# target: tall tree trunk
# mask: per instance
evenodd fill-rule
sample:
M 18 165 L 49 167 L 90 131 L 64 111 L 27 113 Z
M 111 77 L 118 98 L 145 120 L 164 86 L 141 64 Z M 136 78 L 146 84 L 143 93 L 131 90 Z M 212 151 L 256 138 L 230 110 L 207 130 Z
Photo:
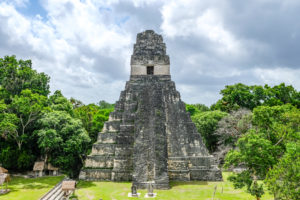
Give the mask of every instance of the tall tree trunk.
M 21 151 L 22 141 L 17 141 L 19 151 Z

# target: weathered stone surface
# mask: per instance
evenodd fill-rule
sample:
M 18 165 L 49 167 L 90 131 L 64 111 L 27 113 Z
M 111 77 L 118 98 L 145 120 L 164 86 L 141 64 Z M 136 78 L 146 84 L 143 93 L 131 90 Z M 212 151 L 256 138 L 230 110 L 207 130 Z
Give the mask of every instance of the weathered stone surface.
M 100 143 L 116 143 L 116 141 L 117 133 L 104 133 L 106 134 L 99 133 L 98 136 L 97 142 Z
M 92 156 L 88 156 L 85 161 L 85 167 L 88 168 L 110 168 L 112 169 L 114 165 L 114 156 L 109 156 L 105 155 L 105 156 L 98 155 L 94 155 Z
M 184 181 L 189 181 L 191 180 L 190 175 L 190 170 L 168 170 L 169 176 L 169 177 L 171 180 Z
M 81 179 L 92 181 L 103 180 L 111 180 L 112 170 L 110 169 L 102 169 L 94 168 L 92 169 L 83 169 L 80 174 L 79 177 Z
M 115 153 L 115 144 L 105 143 L 95 143 L 94 145 L 93 143 L 92 153 L 90 154 L 95 155 L 114 155 Z
M 80 178 L 90 180 L 132 181 L 137 188 L 146 188 L 146 182 L 153 181 L 153 187 L 156 189 L 169 189 L 169 180 L 179 180 L 183 181 L 196 180 L 222 180 L 221 172 L 214 163 L 213 157 L 209 154 L 195 125 L 191 120 L 189 113 L 186 112 L 185 105 L 180 99 L 180 94 L 176 89 L 175 84 L 168 73 L 163 74 L 155 73 L 155 67 L 161 65 L 169 67 L 169 58 L 166 54 L 166 48 L 161 36 L 156 34 L 152 31 L 146 31 L 137 35 L 137 42 L 134 47 L 134 53 L 131 58 L 131 65 L 135 67 L 146 69 L 149 64 L 154 64 L 154 75 L 131 73 L 130 80 L 126 82 L 125 90 L 121 92 L 120 98 L 115 105 L 115 111 L 110 114 L 109 121 L 105 123 L 102 133 L 99 133 L 98 140 L 93 146 L 92 153 L 86 160 L 85 167 L 80 174 Z M 100 168 L 111 168 L 109 169 L 98 169 Z
M 137 41 L 134 47 L 134 51 L 131 57 L 131 75 L 147 75 L 148 72 L 147 69 L 148 66 L 153 66 L 153 75 L 170 75 L 170 64 L 169 57 L 166 53 L 166 46 L 163 42 L 162 36 L 154 33 L 155 32 L 151 30 L 150 30 L 137 34 Z

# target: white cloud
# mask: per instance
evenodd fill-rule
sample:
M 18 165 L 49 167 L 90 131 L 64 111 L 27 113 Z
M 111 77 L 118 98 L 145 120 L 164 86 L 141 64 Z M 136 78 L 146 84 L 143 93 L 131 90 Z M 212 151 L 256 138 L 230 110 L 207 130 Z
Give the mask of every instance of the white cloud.
M 299 10 L 300 4 L 293 0 L 285 1 L 253 1 L 249 2 L 209 0 L 170 0 L 166 1 L 152 0 L 109 0 L 105 1 L 91 0 L 50 0 L 40 1 L 45 13 L 41 14 L 37 12 L 30 16 L 23 11 L 32 6 L 32 2 L 25 0 L 0 0 L 0 56 L 14 54 L 20 59 L 32 59 L 34 68 L 51 76 L 51 90 L 61 89 L 68 98 L 72 96 L 87 103 L 94 102 L 104 99 L 113 102 L 117 100 L 129 77 L 130 65 L 130 56 L 137 32 L 151 28 L 162 34 L 167 45 L 167 51 L 170 55 L 172 76 L 182 94 L 183 100 L 189 103 L 200 103 L 213 104 L 219 97 L 219 90 L 223 89 L 225 85 L 240 82 L 247 84 L 277 84 L 283 81 L 300 89 L 299 76 L 299 53 L 300 30 L 294 19 L 300 18 Z
M 194 36 L 198 38 L 203 38 L 211 42 L 216 54 L 229 56 L 228 55 L 236 57 L 246 56 L 246 53 L 242 47 L 243 44 L 235 37 L 233 33 L 224 26 L 222 13 L 218 8 L 211 3 L 216 1 L 200 1 L 194 0 L 182 1 L 184 0 L 177 1 L 171 0 L 163 6 L 161 10 L 163 22 L 162 21 L 161 27 L 165 35 L 169 37 L 187 37 Z
M 276 67 L 278 68 L 271 69 L 257 68 L 254 70 L 254 74 L 261 80 L 262 84 L 265 84 L 274 85 L 282 83 L 283 81 L 287 84 L 289 85 L 293 85 L 296 88 L 300 88 L 300 78 L 299 80 L 300 74 L 300 69 L 292 69 L 284 67 Z
M 9 4 L 11 4 L 17 7 L 26 7 L 28 5 L 29 1 L 30 0 L 3 0 L 3 2 L 5 2 Z
M 112 79 L 110 83 L 103 83 L 102 79 L 107 80 L 106 75 L 101 73 L 101 69 L 106 68 L 111 68 L 110 77 L 114 77 L 114 73 L 121 72 L 120 67 L 125 68 L 128 54 L 128 47 L 131 42 L 131 37 L 125 32 L 114 24 L 106 25 L 105 17 L 91 1 L 82 2 L 78 1 L 57 1 L 53 0 L 44 2 L 44 6 L 48 15 L 48 19 L 43 19 L 40 17 L 30 18 L 23 15 L 16 10 L 15 5 L 4 2 L 0 3 L 0 19 L 1 27 L 0 31 L 8 40 L 8 46 L 14 46 L 13 54 L 16 54 L 18 58 L 33 59 L 33 67 L 50 75 L 51 79 L 51 86 L 52 90 L 60 89 L 67 95 L 72 95 L 87 102 L 91 101 L 91 95 L 85 95 L 81 97 L 82 94 L 77 93 L 75 88 L 85 87 L 92 95 L 101 86 L 102 90 L 109 92 L 104 88 L 110 88 L 116 83 Z M 103 66 L 95 61 L 95 55 L 103 56 L 112 59 L 117 59 L 124 62 L 122 66 Z M 106 93 L 101 91 L 101 97 L 92 98 L 94 101 L 97 98 L 107 98 Z M 5 52 L 5 47 L 0 47 L 0 53 Z M 16 49 L 21 46 L 26 52 Z M 99 68 L 100 73 L 95 72 L 95 68 Z M 114 98 L 120 91 L 115 91 Z M 72 88 L 73 93 L 67 92 Z M 109 100 L 117 100 L 109 97 Z M 85 96 L 90 96 L 89 98 L 85 98 Z

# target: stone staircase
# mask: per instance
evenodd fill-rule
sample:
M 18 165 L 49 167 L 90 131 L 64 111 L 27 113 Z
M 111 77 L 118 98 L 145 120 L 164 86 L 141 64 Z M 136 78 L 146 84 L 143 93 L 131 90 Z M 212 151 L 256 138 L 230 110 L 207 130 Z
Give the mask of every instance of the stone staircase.
M 62 181 L 60 182 L 53 188 L 41 198 L 39 199 L 42 200 L 61 200 L 63 197 L 64 192 L 61 190 L 62 182 Z
M 81 172 L 79 178 L 86 180 L 101 180 L 124 181 L 131 181 L 132 177 L 132 171 L 133 167 L 132 162 L 133 136 L 133 120 L 129 109 L 134 109 L 133 106 L 129 105 L 125 108 L 124 107 L 123 102 L 117 102 L 116 105 L 117 108 L 114 112 L 110 113 L 109 121 L 105 122 L 102 132 L 98 136 L 97 142 L 93 145 L 91 154 L 87 156 L 84 169 L 83 168 Z M 125 98 L 125 92 L 122 97 Z
M 131 57 L 131 73 L 130 80 L 126 82 L 125 90 L 121 92 L 119 100 L 115 103 L 115 111 L 110 113 L 109 120 L 105 123 L 101 133 L 99 133 L 97 142 L 93 145 L 91 154 L 86 157 L 84 168 L 80 171 L 79 179 L 97 181 L 105 180 L 118 181 L 132 181 L 137 188 L 146 188 L 147 182 L 154 181 L 153 187 L 157 189 L 169 189 L 169 180 L 191 181 L 189 180 L 214 181 L 222 180 L 222 176 L 221 172 L 214 161 L 214 157 L 209 154 L 195 125 L 185 107 L 185 103 L 180 98 L 180 94 L 176 89 L 175 84 L 171 79 L 169 71 L 170 64 L 169 57 L 166 53 L 166 47 L 162 37 L 150 30 L 138 34 L 133 53 Z

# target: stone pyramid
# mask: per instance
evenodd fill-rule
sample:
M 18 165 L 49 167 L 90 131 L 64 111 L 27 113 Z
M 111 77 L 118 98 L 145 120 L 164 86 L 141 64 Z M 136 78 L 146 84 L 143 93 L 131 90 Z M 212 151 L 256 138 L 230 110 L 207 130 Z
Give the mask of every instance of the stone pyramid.
M 169 189 L 169 180 L 179 180 L 183 181 L 198 180 L 205 180 L 217 181 L 222 180 L 221 172 L 216 165 L 213 156 L 211 156 L 203 143 L 202 139 L 185 108 L 185 104 L 181 101 L 179 92 L 175 89 L 175 83 L 171 81 L 169 56 L 166 53 L 166 46 L 161 35 L 156 34 L 152 29 L 138 34 L 133 54 L 131 57 L 131 74 L 130 79 L 126 84 L 125 90 L 121 92 L 119 101 L 116 102 L 114 112 L 110 113 L 109 120 L 105 124 L 101 133 L 99 133 L 97 142 L 93 146 L 92 151 L 85 161 L 85 165 L 80 174 L 80 179 L 91 180 L 130 181 L 139 188 L 145 188 L 147 182 L 152 180 L 154 188 L 161 189 Z

